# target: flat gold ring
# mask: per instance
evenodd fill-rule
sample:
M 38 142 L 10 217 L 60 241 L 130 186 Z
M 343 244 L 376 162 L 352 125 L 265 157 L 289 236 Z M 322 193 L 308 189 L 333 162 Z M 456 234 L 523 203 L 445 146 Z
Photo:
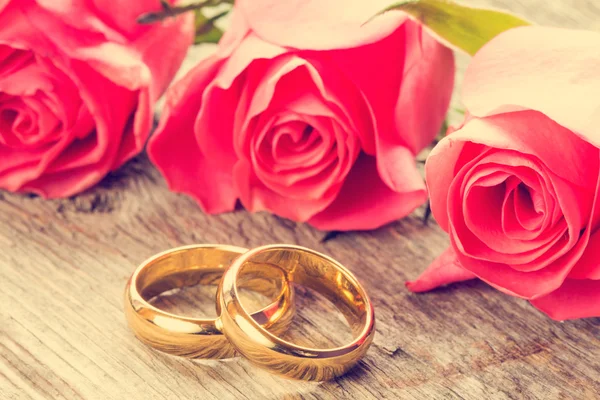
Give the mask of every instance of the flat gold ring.
M 221 332 L 216 319 L 192 318 L 163 311 L 147 301 L 167 290 L 200 284 L 217 285 L 225 270 L 235 258 L 248 250 L 244 248 L 221 245 L 193 245 L 172 249 L 156 255 L 142 263 L 134 272 L 126 285 L 124 307 L 127 321 L 134 334 L 145 344 L 157 350 L 174 355 L 192 358 L 227 358 L 235 355 L 235 350 Z M 244 287 L 274 299 L 273 303 L 263 309 L 252 314 L 251 318 L 259 324 L 276 332 L 284 331 L 291 321 L 294 310 L 293 292 L 285 279 L 285 274 L 281 269 L 258 265 L 244 282 Z
M 353 366 L 363 357 L 373 340 L 375 321 L 373 307 L 365 291 L 353 274 L 332 258 L 306 248 L 290 245 L 270 245 L 253 249 L 238 257 L 227 270 L 223 276 L 218 292 L 219 313 L 223 332 L 236 349 L 252 363 L 271 372 L 291 378 L 318 381 L 327 380 L 342 375 Z M 326 349 L 310 348 L 296 345 L 280 338 L 276 333 L 268 331 L 255 322 L 239 300 L 238 285 L 247 268 L 251 270 L 264 265 L 276 266 L 286 271 L 288 281 L 300 284 L 318 291 L 332 302 L 346 318 L 354 335 L 354 341 L 341 347 Z

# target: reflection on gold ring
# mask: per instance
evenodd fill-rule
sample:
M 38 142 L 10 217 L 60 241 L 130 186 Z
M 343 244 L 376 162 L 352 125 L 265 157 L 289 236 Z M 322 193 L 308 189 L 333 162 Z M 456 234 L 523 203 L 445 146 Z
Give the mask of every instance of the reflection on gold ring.
M 147 345 L 166 353 L 191 358 L 227 358 L 235 355 L 235 350 L 221 332 L 217 320 L 185 317 L 164 311 L 150 304 L 148 300 L 169 289 L 198 285 L 217 285 L 224 271 L 236 257 L 244 253 L 247 249 L 232 246 L 216 245 L 193 245 L 176 248 L 156 255 L 142 263 L 133 274 L 126 285 L 125 296 L 125 314 L 129 325 L 137 337 Z M 285 274 L 281 269 L 267 266 L 251 270 L 241 286 L 275 299 L 273 303 L 251 315 L 254 321 L 277 333 L 285 330 L 291 321 L 294 310 L 293 292 L 287 282 Z
M 320 381 L 331 379 L 344 373 L 353 366 L 363 357 L 373 340 L 375 320 L 373 307 L 365 291 L 353 275 L 338 262 L 320 253 L 302 247 L 290 245 L 271 245 L 253 249 L 238 257 L 226 271 L 222 278 L 218 293 L 222 331 L 239 352 L 254 364 L 269 371 L 291 378 Z M 317 291 L 333 302 L 346 318 L 349 323 L 355 338 L 352 342 L 340 347 L 328 349 L 310 348 L 296 345 L 286 341 L 256 323 L 239 300 L 238 288 L 248 271 L 264 265 L 277 266 L 285 271 L 290 282 L 301 284 Z

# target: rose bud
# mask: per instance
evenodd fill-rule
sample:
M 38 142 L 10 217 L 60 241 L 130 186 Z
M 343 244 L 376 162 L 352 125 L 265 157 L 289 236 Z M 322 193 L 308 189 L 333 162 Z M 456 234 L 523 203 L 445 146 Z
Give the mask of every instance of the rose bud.
M 242 0 L 237 3 L 230 29 L 222 39 L 216 54 L 200 63 L 168 92 L 167 103 L 158 128 L 149 145 L 150 158 L 165 177 L 171 189 L 194 197 L 205 212 L 218 213 L 233 210 L 238 199 L 250 211 L 267 211 L 297 221 L 306 221 L 318 228 L 332 230 L 372 229 L 407 215 L 426 201 L 426 188 L 415 164 L 415 154 L 429 144 L 440 128 L 449 104 L 454 76 L 453 54 L 402 13 L 392 12 L 361 27 L 367 17 L 378 12 L 383 5 L 354 0 L 344 5 L 345 19 L 339 20 L 338 1 L 304 1 Z
M 498 36 L 475 55 L 464 77 L 463 98 L 468 114 L 463 125 L 444 138 L 431 153 L 426 163 L 426 179 L 430 191 L 432 212 L 441 227 L 450 234 L 451 246 L 418 280 L 407 284 L 412 291 L 424 291 L 443 284 L 477 277 L 507 294 L 529 299 L 533 305 L 557 320 L 600 316 L 600 185 L 600 130 L 600 33 L 538 27 L 527 27 L 510 30 Z
M 118 2 L 105 0 L 87 1 L 38 0 L 5 2 L 4 7 L 0 6 L 0 188 L 18 192 L 33 192 L 46 197 L 63 197 L 75 194 L 95 184 L 106 175 L 142 150 L 151 129 L 154 104 L 175 74 L 193 39 L 193 15 L 187 15 L 150 26 L 137 25 L 136 19 L 141 13 L 160 8 L 159 1 L 153 0 Z

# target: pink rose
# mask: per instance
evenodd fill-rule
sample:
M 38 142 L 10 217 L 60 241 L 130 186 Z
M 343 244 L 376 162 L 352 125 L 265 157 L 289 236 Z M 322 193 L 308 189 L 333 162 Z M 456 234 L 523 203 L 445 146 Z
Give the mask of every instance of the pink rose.
M 600 316 L 600 127 L 600 33 L 536 27 L 513 29 L 499 36 L 482 49 L 473 59 L 465 76 L 463 98 L 469 113 L 463 125 L 440 142 L 430 155 L 426 167 L 426 178 L 430 190 L 432 211 L 441 227 L 450 234 L 451 246 L 416 282 L 407 283 L 412 291 L 423 291 L 450 282 L 478 277 L 503 292 L 530 300 L 533 305 L 557 320 Z
M 207 213 L 232 211 L 238 199 L 250 212 L 266 210 L 297 221 L 306 221 L 321 229 L 371 229 L 405 216 L 426 200 L 426 189 L 415 165 L 414 155 L 431 142 L 441 125 L 448 107 L 453 84 L 454 68 L 453 54 L 402 13 L 391 13 L 362 27 L 367 18 L 383 8 L 381 1 L 369 2 L 353 0 L 344 4 L 344 18 L 340 18 L 340 1 L 260 0 L 242 0 L 237 3 L 230 29 L 222 40 L 216 54 L 198 65 L 170 90 L 159 127 L 149 144 L 149 156 L 165 177 L 171 189 L 192 195 Z
M 189 15 L 149 27 L 136 24 L 138 14 L 161 7 L 157 0 L 122 2 L 103 0 L 70 0 L 0 1 L 0 188 L 21 192 L 34 192 L 46 197 L 70 196 L 95 184 L 110 171 L 115 169 L 142 150 L 151 128 L 153 106 L 176 72 L 193 38 L 193 16 Z

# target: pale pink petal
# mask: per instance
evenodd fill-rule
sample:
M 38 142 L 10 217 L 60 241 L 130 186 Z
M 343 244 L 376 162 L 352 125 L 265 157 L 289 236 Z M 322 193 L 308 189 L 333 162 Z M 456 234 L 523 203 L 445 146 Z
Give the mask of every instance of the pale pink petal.
M 441 286 L 453 283 L 478 278 L 473 273 L 463 268 L 460 264 L 452 247 L 450 247 L 437 258 L 430 265 L 415 281 L 406 282 L 406 287 L 413 292 L 423 292 L 431 290 Z
M 583 280 L 567 279 L 558 289 L 547 295 L 531 301 L 534 306 L 544 312 L 552 319 L 561 321 L 564 320 L 595 317 L 600 317 L 600 280 Z
M 463 100 L 466 107 L 475 116 L 484 116 L 517 109 L 530 109 L 539 111 L 596 146 L 600 146 L 600 96 L 600 51 L 600 33 L 581 30 L 572 30 L 532 26 L 513 29 L 501 34 L 480 50 L 472 60 L 466 73 L 463 88 Z
M 229 20 L 229 27 L 225 31 L 219 42 L 219 48 L 222 53 L 230 54 L 251 31 L 251 30 L 246 19 L 241 11 L 239 11 L 239 7 L 234 7 L 230 12 L 228 16 Z
M 405 13 L 395 12 L 389 12 L 366 24 L 367 20 L 388 6 L 390 1 L 384 0 L 374 0 L 370 1 L 356 0 L 346 0 L 343 4 L 336 0 L 241 0 L 236 3 L 246 18 L 250 26 L 263 40 L 283 46 L 301 49 L 324 50 L 355 47 L 378 41 L 391 33 L 407 19 Z

